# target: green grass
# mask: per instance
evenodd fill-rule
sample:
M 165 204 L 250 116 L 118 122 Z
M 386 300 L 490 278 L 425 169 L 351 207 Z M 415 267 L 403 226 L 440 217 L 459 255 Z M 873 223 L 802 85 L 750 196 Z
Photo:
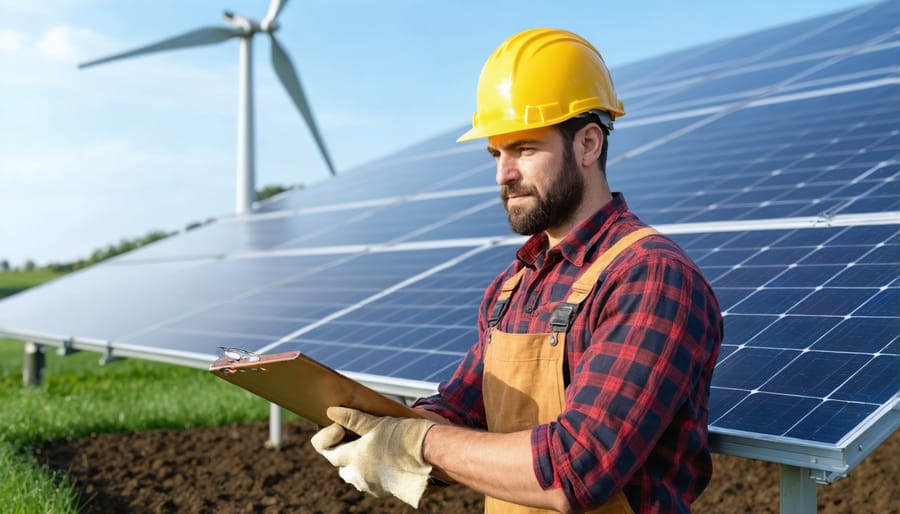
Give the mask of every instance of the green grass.
M 99 365 L 99 354 L 83 352 L 65 357 L 56 355 L 53 349 L 47 348 L 44 381 L 39 387 L 22 388 L 23 343 L 8 339 L 0 339 L 0 441 L 0 505 L 13 506 L 13 512 L 78 512 L 78 501 L 66 477 L 56 477 L 38 466 L 31 456 L 33 448 L 48 440 L 83 437 L 95 433 L 143 431 L 162 428 L 182 428 L 217 425 L 267 419 L 268 403 L 236 386 L 227 383 L 202 370 L 131 359 Z
M 39 269 L 32 271 L 18 271 L 0 272 L 0 298 L 14 294 L 28 288 L 62 276 L 66 273 L 52 271 L 47 269 Z
M 55 483 L 45 470 L 41 469 L 29 458 L 25 457 L 7 445 L 0 444 L 0 501 L 4 502 L 4 512 L 17 513 L 60 513 L 79 512 L 72 483 L 64 477 L 59 477 Z

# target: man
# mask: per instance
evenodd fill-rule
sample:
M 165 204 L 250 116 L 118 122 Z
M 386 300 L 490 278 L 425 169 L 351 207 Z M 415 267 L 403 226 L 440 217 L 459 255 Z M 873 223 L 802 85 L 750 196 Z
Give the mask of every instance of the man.
M 517 251 L 515 261 L 486 289 L 479 316 L 480 337 L 450 379 L 440 385 L 438 394 L 415 403 L 429 419 L 380 418 L 342 407 L 328 410 L 335 423 L 313 437 L 313 446 L 336 466 L 345 480 L 376 495 L 392 494 L 416 506 L 432 472 L 486 493 L 485 512 L 522 513 L 555 511 L 622 512 L 686 512 L 709 481 L 712 466 L 707 444 L 707 407 L 710 382 L 722 335 L 721 317 L 716 299 L 697 267 L 675 243 L 654 231 L 629 212 L 623 195 L 611 192 L 605 177 L 607 138 L 615 118 L 624 114 L 603 59 L 592 45 L 575 34 L 555 29 L 532 29 L 512 36 L 491 55 L 481 72 L 474 125 L 459 141 L 485 137 L 496 164 L 496 179 L 513 231 L 533 236 Z M 345 430 L 363 437 L 344 444 Z

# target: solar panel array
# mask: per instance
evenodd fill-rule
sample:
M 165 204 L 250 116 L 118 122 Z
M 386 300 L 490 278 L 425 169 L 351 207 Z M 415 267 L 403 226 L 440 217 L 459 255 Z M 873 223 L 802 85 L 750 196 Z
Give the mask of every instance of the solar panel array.
M 751 456 L 762 440 L 773 460 L 810 466 L 806 454 L 818 452 L 825 459 L 814 466 L 841 473 L 859 461 L 871 448 L 855 450 L 858 440 L 879 440 L 897 428 L 900 381 L 900 190 L 900 1 L 877 4 L 700 47 L 612 70 L 628 112 L 610 138 L 609 180 L 641 218 L 674 237 L 697 262 L 714 287 L 724 311 L 725 338 L 712 385 L 710 426 L 720 450 Z M 250 216 L 221 220 L 0 302 L 0 332 L 25 339 L 206 367 L 221 344 L 271 353 L 298 349 L 327 364 L 390 391 L 426 394 L 448 375 L 477 338 L 475 322 L 483 288 L 509 263 L 523 238 L 510 233 L 493 181 L 493 164 L 482 143 L 453 144 L 462 127 L 322 183 L 260 204 Z

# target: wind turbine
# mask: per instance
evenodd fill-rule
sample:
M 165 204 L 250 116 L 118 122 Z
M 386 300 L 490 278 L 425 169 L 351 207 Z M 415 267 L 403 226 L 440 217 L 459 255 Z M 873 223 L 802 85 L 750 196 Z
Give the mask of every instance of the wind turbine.
M 274 34 L 281 26 L 275 20 L 286 4 L 288 0 L 271 0 L 266 16 L 260 23 L 230 11 L 224 11 L 224 18 L 231 27 L 204 27 L 148 45 L 120 53 L 79 64 L 79 69 L 150 53 L 189 47 L 215 44 L 234 38 L 240 38 L 237 171 L 236 213 L 241 214 L 248 212 L 255 197 L 255 164 L 252 73 L 252 37 L 261 32 L 269 35 L 271 42 L 271 59 L 276 74 L 308 125 L 331 174 L 335 176 L 335 170 L 304 93 L 297 74 L 288 56 Z

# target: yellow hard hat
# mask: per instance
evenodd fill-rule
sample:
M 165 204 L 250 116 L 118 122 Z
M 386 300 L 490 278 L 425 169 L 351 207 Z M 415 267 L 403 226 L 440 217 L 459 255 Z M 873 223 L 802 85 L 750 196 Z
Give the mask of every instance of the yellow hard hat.
M 507 133 L 553 125 L 588 111 L 600 111 L 609 114 L 610 122 L 625 114 L 623 104 L 618 98 L 609 72 L 601 55 L 588 41 L 573 33 L 559 29 L 537 28 L 515 34 L 502 43 L 487 60 L 480 74 L 477 93 L 477 110 L 473 117 L 472 128 L 456 140 L 460 142 Z

